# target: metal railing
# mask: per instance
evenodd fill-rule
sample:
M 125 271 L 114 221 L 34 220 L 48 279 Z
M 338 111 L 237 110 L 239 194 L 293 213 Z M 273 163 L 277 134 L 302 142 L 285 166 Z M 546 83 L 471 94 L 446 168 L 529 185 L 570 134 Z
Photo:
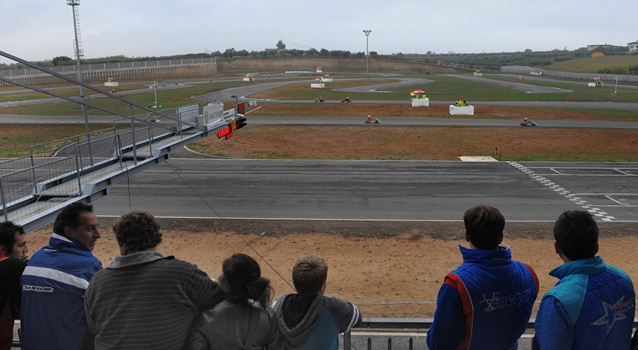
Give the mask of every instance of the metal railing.
M 0 76 L 0 81 L 12 84 L 121 117 L 111 128 L 90 132 L 83 134 L 34 145 L 29 148 L 29 155 L 0 162 L 0 196 L 2 200 L 0 211 L 3 221 L 12 221 L 24 225 L 27 232 L 42 226 L 42 222 L 51 219 L 53 214 L 75 198 L 85 199 L 98 198 L 106 193 L 105 189 L 120 178 L 123 170 L 132 174 L 167 158 L 170 150 L 184 145 L 217 131 L 222 126 L 198 125 L 201 107 L 197 104 L 159 111 L 143 106 L 111 93 L 107 92 L 0 51 L 0 55 L 26 65 L 38 71 L 51 75 L 127 104 L 130 108 L 130 115 L 115 112 L 80 99 L 63 96 Z M 121 123 L 125 120 L 130 127 L 124 129 Z M 140 109 L 143 113 L 134 114 L 134 108 Z M 39 223 L 32 225 L 34 216 Z M 154 157 L 151 163 L 146 161 Z
M 352 338 L 352 332 L 367 330 L 378 331 L 386 330 L 395 331 L 408 330 L 421 332 L 425 337 L 433 322 L 434 318 L 363 318 L 362 322 L 350 331 L 343 334 L 343 350 L 353 350 L 351 338 Z M 535 318 L 531 318 L 527 324 L 527 331 L 534 331 Z M 392 350 L 392 336 L 387 336 L 387 350 Z M 407 349 L 413 350 L 413 340 L 411 336 L 407 342 Z M 371 339 L 367 337 L 367 350 L 372 350 Z M 633 329 L 638 328 L 638 318 L 634 318 Z M 379 349 L 377 346 L 373 349 Z M 402 347 L 401 349 L 406 349 Z

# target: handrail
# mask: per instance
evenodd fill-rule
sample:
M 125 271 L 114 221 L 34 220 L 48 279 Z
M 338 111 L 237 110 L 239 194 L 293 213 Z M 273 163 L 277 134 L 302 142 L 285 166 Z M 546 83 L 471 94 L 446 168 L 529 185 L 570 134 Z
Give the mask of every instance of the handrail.
M 352 350 L 351 339 L 353 330 L 354 332 L 365 329 L 376 330 L 393 330 L 418 329 L 423 330 L 425 335 L 433 323 L 434 318 L 363 318 L 361 323 L 359 324 L 351 330 L 343 334 L 344 342 L 343 350 Z M 530 318 L 527 324 L 527 330 L 534 330 L 535 318 Z M 638 328 L 638 318 L 634 318 L 633 328 Z

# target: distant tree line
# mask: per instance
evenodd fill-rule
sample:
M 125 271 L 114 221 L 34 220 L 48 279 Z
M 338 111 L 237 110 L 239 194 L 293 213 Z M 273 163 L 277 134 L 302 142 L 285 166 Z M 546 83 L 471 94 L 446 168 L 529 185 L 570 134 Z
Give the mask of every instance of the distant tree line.
M 574 50 L 533 51 L 530 49 L 520 52 L 461 54 L 453 53 L 439 54 L 429 51 L 424 54 L 405 54 L 401 52 L 389 55 L 380 55 L 374 51 L 369 52 L 371 57 L 385 59 L 437 65 L 456 65 L 488 70 L 498 70 L 501 66 L 514 65 L 541 67 L 549 65 L 554 62 L 565 61 L 581 57 L 588 57 L 596 53 L 600 55 L 624 55 L 628 53 L 628 47 L 603 45 L 590 51 L 585 48 Z M 280 40 L 276 43 L 276 48 L 259 51 L 238 50 L 231 48 L 221 51 L 168 56 L 127 57 L 122 55 L 101 58 L 83 59 L 82 63 L 112 63 L 121 62 L 218 57 L 224 59 L 253 58 L 265 59 L 284 58 L 322 58 L 345 59 L 365 59 L 365 52 L 352 52 L 345 50 L 328 50 L 324 48 L 319 50 L 312 48 L 307 50 L 293 49 L 286 49 L 284 42 Z M 35 63 L 44 66 L 53 66 L 75 64 L 75 60 L 66 56 L 58 56 L 49 61 Z M 638 66 L 632 66 L 601 69 L 598 73 L 608 73 L 617 74 L 638 73 Z M 22 64 L 0 64 L 0 68 L 23 68 Z
M 561 50 L 557 49 L 550 51 L 533 51 L 530 49 L 520 52 L 487 53 L 469 54 L 458 54 L 454 53 L 440 54 L 429 52 L 424 55 L 414 54 L 408 54 L 404 55 L 405 59 L 424 61 L 431 64 L 442 64 L 446 65 L 455 64 L 475 67 L 479 69 L 496 70 L 502 66 L 512 65 L 536 67 L 541 67 L 549 65 L 555 62 L 566 61 L 582 57 L 590 57 L 594 54 L 598 53 L 602 56 L 607 55 L 623 55 L 628 54 L 628 47 L 610 46 L 601 46 L 590 51 L 586 48 L 580 48 L 576 50 Z M 618 72 L 605 72 L 601 71 L 597 73 L 620 73 Z M 626 75 L 628 69 L 624 67 Z

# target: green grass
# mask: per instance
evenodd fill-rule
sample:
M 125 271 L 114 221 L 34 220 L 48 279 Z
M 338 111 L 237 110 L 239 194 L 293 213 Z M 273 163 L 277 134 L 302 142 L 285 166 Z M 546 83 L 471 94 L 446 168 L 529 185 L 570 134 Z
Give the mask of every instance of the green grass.
M 238 81 L 232 81 L 230 82 L 208 83 L 198 84 L 191 87 L 178 89 L 164 90 L 159 89 L 157 92 L 158 100 L 163 109 L 178 107 L 184 105 L 206 101 L 197 101 L 192 99 L 191 96 L 198 95 L 233 87 L 244 85 L 245 83 Z M 70 102 L 62 102 L 30 105 L 11 107 L 0 109 L 0 111 L 8 114 L 31 115 L 82 115 L 82 110 L 80 105 Z M 92 99 L 88 95 L 87 102 L 114 112 L 126 115 L 130 115 L 130 109 L 129 105 L 120 101 L 109 98 L 96 98 Z M 124 98 L 140 105 L 150 108 L 154 104 L 155 98 L 155 94 L 152 89 L 148 89 L 148 91 L 124 96 Z M 104 115 L 108 113 L 95 109 L 90 109 L 88 115 Z M 142 109 L 135 107 L 134 114 L 146 113 Z
M 416 89 L 423 89 L 431 101 L 453 101 L 458 99 L 462 96 L 468 101 L 566 101 L 619 102 L 638 102 L 638 89 L 632 89 L 618 88 L 617 96 L 610 96 L 614 91 L 613 84 L 607 84 L 601 88 L 589 88 L 583 81 L 581 86 L 568 82 L 541 82 L 516 78 L 509 76 L 488 76 L 492 79 L 520 82 L 535 85 L 540 85 L 561 88 L 573 92 L 555 93 L 543 93 L 531 94 L 497 86 L 478 81 L 466 80 L 447 75 L 432 75 L 428 77 L 434 82 L 422 84 L 401 86 L 397 88 L 382 89 L 393 93 L 381 93 L 367 92 L 359 93 L 334 91 L 334 89 L 347 87 L 391 83 L 397 81 L 372 79 L 370 83 L 349 81 L 326 83 L 326 89 L 312 89 L 308 83 L 292 84 L 268 91 L 268 97 L 285 100 L 313 100 L 321 95 L 326 100 L 340 100 L 347 96 L 354 100 L 390 100 L 405 101 L 410 99 L 410 92 Z M 260 94 L 254 96 L 259 98 Z
M 629 66 L 634 65 L 638 65 L 638 54 L 633 54 L 631 55 L 615 55 L 596 58 L 588 57 L 571 59 L 567 61 L 555 62 L 541 68 L 548 70 L 582 73 L 596 73 L 603 69 L 610 69 L 621 68 L 628 69 Z

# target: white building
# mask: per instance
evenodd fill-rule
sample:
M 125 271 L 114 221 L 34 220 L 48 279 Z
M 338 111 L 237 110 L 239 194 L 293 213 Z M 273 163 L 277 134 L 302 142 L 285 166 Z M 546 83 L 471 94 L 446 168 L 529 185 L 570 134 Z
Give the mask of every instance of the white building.
M 628 43 L 629 51 L 629 52 L 638 51 L 638 41 L 634 41 L 636 42 L 632 42 Z

